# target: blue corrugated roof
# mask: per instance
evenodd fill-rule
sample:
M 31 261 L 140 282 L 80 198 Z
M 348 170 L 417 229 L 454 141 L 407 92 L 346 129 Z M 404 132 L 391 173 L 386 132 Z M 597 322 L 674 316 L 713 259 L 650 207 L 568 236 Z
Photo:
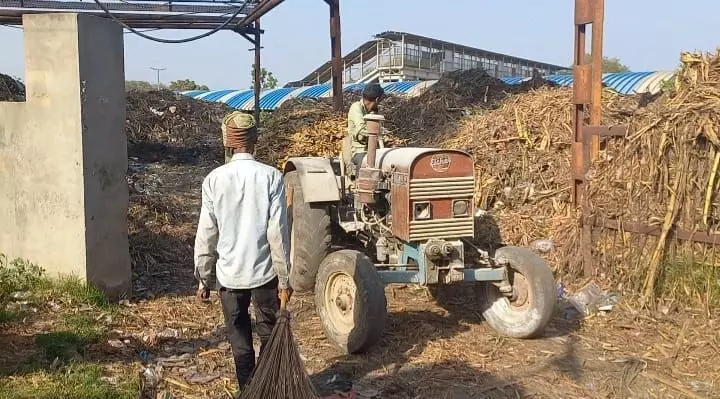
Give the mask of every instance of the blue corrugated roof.
M 500 79 L 507 84 L 513 85 L 521 83 L 530 78 L 524 77 L 505 77 Z
M 207 92 L 207 93 L 203 95 L 201 93 L 201 99 L 208 101 L 217 101 L 222 97 L 236 90 L 217 90 L 219 91 L 215 91 Z
M 395 82 L 384 85 L 383 89 L 386 93 L 390 94 L 401 93 L 405 93 L 411 90 L 415 86 L 420 82 L 414 81 L 409 82 Z
M 297 88 L 281 88 L 279 89 L 272 90 L 261 96 L 260 102 L 260 106 L 262 110 L 270 109 L 274 109 L 278 107 L 283 99 L 289 94 Z
M 605 74 L 603 77 L 603 83 L 622 94 L 632 94 L 635 87 L 646 78 L 653 74 L 653 72 L 626 72 L 628 73 Z
M 331 85 L 327 84 L 323 84 L 321 85 L 311 86 L 302 91 L 298 94 L 296 98 L 317 98 L 321 96 L 327 92 L 331 90 Z
M 363 90 L 366 85 L 367 84 L 361 83 L 353 83 L 355 84 L 350 84 L 345 86 L 344 88 L 344 92 L 358 92 Z
M 655 93 L 660 90 L 661 83 L 672 76 L 672 72 L 626 72 L 622 73 L 612 73 L 603 75 L 603 83 L 608 87 L 622 94 L 630 94 L 638 92 L 646 92 Z M 314 86 L 295 88 L 282 88 L 263 91 L 261 95 L 260 108 L 265 111 L 275 109 L 283 102 L 291 98 L 317 98 L 330 96 L 331 87 L 328 83 Z M 234 108 L 246 110 L 252 110 L 254 106 L 252 90 L 239 91 L 227 90 L 220 90 L 216 91 L 189 91 L 180 93 L 198 99 L 222 102 Z M 394 94 L 418 95 L 437 81 L 413 81 L 409 82 L 381 83 L 387 93 Z M 573 82 L 573 75 L 554 75 L 544 77 L 549 81 L 562 86 L 571 86 Z M 363 82 L 345 85 L 344 92 L 359 92 L 366 86 Z M 501 80 L 509 84 L 518 84 L 528 79 L 527 77 L 508 77 Z
M 199 95 L 203 93 L 209 92 L 209 90 L 192 90 L 190 91 L 185 91 L 180 93 L 183 94 L 183 95 L 195 98 Z
M 239 108 L 249 99 L 253 98 L 254 92 L 251 90 L 247 90 L 229 98 L 224 102 L 229 106 L 235 108 Z

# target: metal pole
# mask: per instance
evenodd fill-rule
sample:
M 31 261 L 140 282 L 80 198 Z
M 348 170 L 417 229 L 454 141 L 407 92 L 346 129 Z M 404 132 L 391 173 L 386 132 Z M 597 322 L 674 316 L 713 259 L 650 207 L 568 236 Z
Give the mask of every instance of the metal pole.
M 260 111 L 261 113 L 260 105 L 261 73 L 261 58 L 260 25 L 260 21 L 258 18 L 254 23 L 255 32 L 254 37 L 254 76 L 254 115 L 256 126 L 260 127 Z
M 339 0 L 326 0 L 330 7 L 330 25 L 331 47 L 332 65 L 331 69 L 334 111 L 341 112 L 343 108 L 343 84 L 342 79 L 343 75 L 342 64 L 341 35 L 340 15 Z
M 155 70 L 157 75 L 157 89 L 159 90 L 161 89 L 160 82 L 160 72 L 167 69 L 167 68 L 150 67 L 151 70 Z
M 603 51 L 604 0 L 595 0 L 594 9 L 594 19 L 592 23 L 592 43 L 591 47 L 592 57 L 592 77 L 591 86 L 592 86 L 590 110 L 590 125 L 599 126 L 601 122 L 602 73 Z M 593 161 L 598 157 L 600 146 L 600 137 L 594 134 L 590 139 L 590 156 Z

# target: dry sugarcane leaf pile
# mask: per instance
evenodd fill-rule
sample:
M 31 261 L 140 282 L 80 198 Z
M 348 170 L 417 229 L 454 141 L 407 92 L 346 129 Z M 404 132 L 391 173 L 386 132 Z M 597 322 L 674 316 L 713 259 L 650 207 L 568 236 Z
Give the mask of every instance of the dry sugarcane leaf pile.
M 527 246 L 540 239 L 552 239 L 557 247 L 564 245 L 555 238 L 553 226 L 571 222 L 574 213 L 570 205 L 570 148 L 572 141 L 572 89 L 540 87 L 527 93 L 511 95 L 493 110 L 476 109 L 457 123 L 455 130 L 436 137 L 431 145 L 468 151 L 474 156 L 477 182 L 476 193 L 477 207 L 490 211 L 491 217 L 481 219 L 478 227 L 479 239 L 488 247 L 504 242 Z M 628 118 L 639 105 L 636 98 L 622 97 L 606 89 L 603 95 L 607 123 L 617 123 Z M 559 250 L 550 255 L 553 264 L 557 264 Z
M 20 102 L 25 101 L 25 89 L 24 85 L 20 82 L 9 76 L 0 73 L 0 101 L 13 102 Z
M 701 275 L 708 264 L 713 271 L 703 277 L 713 283 L 704 282 L 704 289 L 695 290 L 691 287 L 684 287 L 685 294 L 709 296 L 715 281 L 720 275 L 712 265 L 716 265 L 719 259 L 715 249 L 682 243 L 687 251 L 666 256 L 667 252 L 676 252 L 672 247 L 681 244 L 673 242 L 667 237 L 673 228 L 706 233 L 720 233 L 720 201 L 718 197 L 718 166 L 720 159 L 720 51 L 711 54 L 685 53 L 680 57 L 683 65 L 676 77 L 675 93 L 667 94 L 658 102 L 633 116 L 630 125 L 631 129 L 626 140 L 614 140 L 608 143 L 607 150 L 593 168 L 590 195 L 593 214 L 599 218 L 661 226 L 661 237 L 636 248 L 633 254 L 623 253 L 624 257 L 645 258 L 631 273 L 642 280 L 642 287 L 646 300 L 655 293 L 663 267 L 666 277 L 672 274 L 677 262 L 695 264 L 688 272 Z M 603 267 L 607 267 L 616 260 L 605 259 Z M 679 256 L 687 259 L 669 259 Z M 600 245 L 609 245 L 601 240 Z M 595 251 L 603 252 L 601 247 Z
M 263 127 L 256 150 L 258 160 L 282 169 L 284 164 L 288 158 L 300 156 L 336 156 L 340 153 L 342 140 L 347 134 L 347 117 L 333 112 L 331 103 L 327 100 L 298 99 L 284 102 L 268 119 Z M 401 145 L 405 142 L 395 138 L 391 135 L 387 135 L 384 139 L 387 146 Z M 352 99 L 357 97 L 350 95 L 345 99 Z M 346 100 L 346 109 L 350 106 Z
M 413 97 L 390 99 L 382 103 L 383 112 L 388 120 L 386 124 L 389 129 L 399 137 L 408 139 L 417 144 L 425 144 L 432 143 L 436 136 L 453 130 L 455 122 L 462 118 L 468 108 L 478 108 L 489 109 L 495 107 L 510 94 L 522 92 L 541 86 L 549 86 L 553 84 L 536 76 L 531 80 L 520 85 L 508 85 L 501 80 L 491 76 L 485 71 L 481 69 L 457 71 L 444 74 L 438 82 L 431 86 L 419 96 Z

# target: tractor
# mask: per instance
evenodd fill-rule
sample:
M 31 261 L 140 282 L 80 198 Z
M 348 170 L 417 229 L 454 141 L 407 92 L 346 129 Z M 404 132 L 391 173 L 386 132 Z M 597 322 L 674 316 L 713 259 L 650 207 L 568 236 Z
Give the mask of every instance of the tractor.
M 328 339 L 346 353 L 363 353 L 378 342 L 383 333 L 387 308 L 384 285 L 393 283 L 427 286 L 477 281 L 479 298 L 483 305 L 482 318 L 498 332 L 514 338 L 532 338 L 541 334 L 552 316 L 556 300 L 555 283 L 551 270 L 541 257 L 527 249 L 509 246 L 487 251 L 475 244 L 476 216 L 474 196 L 476 185 L 473 156 L 463 151 L 431 148 L 382 148 L 382 115 L 369 114 L 365 117 L 368 128 L 368 150 L 358 165 L 351 161 L 349 137 L 343 142 L 341 155 L 332 158 L 314 157 L 290 158 L 283 168 L 290 224 L 291 285 L 298 293 L 314 291 L 315 305 Z M 337 238 L 339 234 L 352 239 L 339 245 Z

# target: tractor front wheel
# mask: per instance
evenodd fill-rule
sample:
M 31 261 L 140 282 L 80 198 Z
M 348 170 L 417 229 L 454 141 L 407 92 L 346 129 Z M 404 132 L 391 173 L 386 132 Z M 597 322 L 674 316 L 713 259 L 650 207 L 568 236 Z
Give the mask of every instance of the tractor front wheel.
M 513 290 L 510 296 L 503 295 L 496 286 L 490 283 L 481 283 L 479 288 L 480 300 L 483 306 L 483 317 L 492 328 L 505 335 L 515 338 L 532 338 L 541 334 L 552 317 L 555 309 L 556 301 L 555 283 L 552 272 L 543 259 L 528 249 L 508 246 L 500 248 L 496 251 L 495 259 L 508 262 L 508 277 Z
M 384 292 L 384 286 L 376 269 L 370 258 L 360 252 L 352 250 L 341 250 L 330 254 L 321 263 L 315 286 L 315 304 L 325 332 L 329 340 L 346 353 L 352 354 L 365 352 L 380 340 L 384 329 L 387 307 L 387 302 Z

